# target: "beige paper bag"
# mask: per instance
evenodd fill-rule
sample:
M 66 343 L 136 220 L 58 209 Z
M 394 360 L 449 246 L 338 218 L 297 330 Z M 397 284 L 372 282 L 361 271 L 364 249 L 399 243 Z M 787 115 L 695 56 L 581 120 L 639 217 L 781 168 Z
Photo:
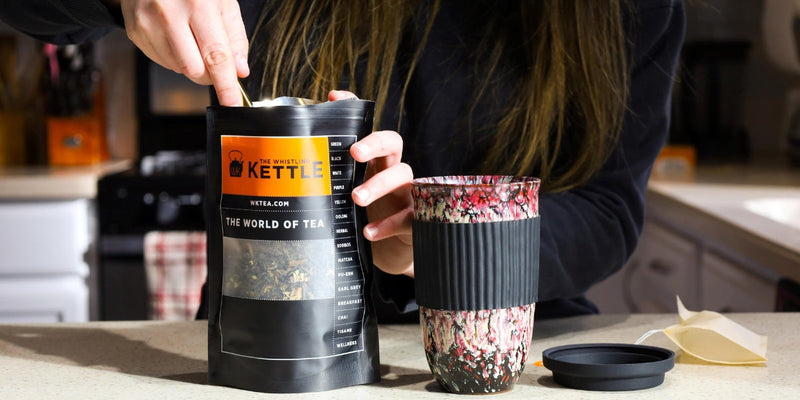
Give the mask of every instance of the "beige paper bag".
M 704 311 L 696 312 L 687 310 L 678 297 L 677 301 L 680 323 L 669 327 L 662 331 L 685 352 L 708 362 L 734 365 L 741 364 L 758 364 L 766 362 L 767 342 L 767 337 L 757 334 L 716 312 L 710 311 Z

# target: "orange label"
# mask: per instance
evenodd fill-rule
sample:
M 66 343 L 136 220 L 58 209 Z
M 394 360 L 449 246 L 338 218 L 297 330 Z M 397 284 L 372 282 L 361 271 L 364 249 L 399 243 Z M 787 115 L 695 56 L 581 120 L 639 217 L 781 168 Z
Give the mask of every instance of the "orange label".
M 328 137 L 271 137 L 231 136 L 223 135 L 221 139 L 222 159 L 222 194 L 270 197 L 291 197 L 331 195 Z

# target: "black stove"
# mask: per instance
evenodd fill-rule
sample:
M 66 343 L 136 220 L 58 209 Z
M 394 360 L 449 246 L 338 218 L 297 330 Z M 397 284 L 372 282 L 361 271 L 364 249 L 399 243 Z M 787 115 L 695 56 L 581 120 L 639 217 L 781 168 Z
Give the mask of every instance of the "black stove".
M 204 152 L 170 152 L 168 159 L 157 159 L 164 154 L 144 157 L 137 167 L 103 177 L 98 184 L 98 206 L 100 230 L 101 235 L 140 234 L 155 230 L 205 230 L 202 205 L 204 193 L 206 168 Z

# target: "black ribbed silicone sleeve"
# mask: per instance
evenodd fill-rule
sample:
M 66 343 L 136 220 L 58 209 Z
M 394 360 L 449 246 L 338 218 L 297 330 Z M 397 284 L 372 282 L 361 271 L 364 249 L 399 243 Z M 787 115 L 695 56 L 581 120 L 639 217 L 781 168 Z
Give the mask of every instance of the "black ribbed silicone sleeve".
M 416 299 L 420 306 L 436 309 L 451 310 L 481 310 L 514 307 L 535 303 L 538 295 L 539 255 L 539 217 L 521 220 L 466 224 L 413 221 L 413 237 Z

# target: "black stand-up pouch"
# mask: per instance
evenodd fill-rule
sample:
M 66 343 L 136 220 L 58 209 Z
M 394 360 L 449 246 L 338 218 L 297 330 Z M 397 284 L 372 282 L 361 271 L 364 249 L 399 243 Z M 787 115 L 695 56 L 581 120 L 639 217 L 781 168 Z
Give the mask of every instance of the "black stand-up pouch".
M 209 383 L 263 392 L 311 392 L 374 382 L 380 379 L 377 322 L 370 295 L 372 259 L 370 246 L 361 233 L 366 222 L 366 211 L 352 202 L 351 190 L 363 180 L 365 165 L 355 162 L 348 151 L 351 145 L 371 131 L 375 103 L 361 100 L 345 100 L 307 105 L 276 105 L 268 107 L 210 107 L 207 112 L 208 180 L 206 198 L 206 216 L 208 229 Z

